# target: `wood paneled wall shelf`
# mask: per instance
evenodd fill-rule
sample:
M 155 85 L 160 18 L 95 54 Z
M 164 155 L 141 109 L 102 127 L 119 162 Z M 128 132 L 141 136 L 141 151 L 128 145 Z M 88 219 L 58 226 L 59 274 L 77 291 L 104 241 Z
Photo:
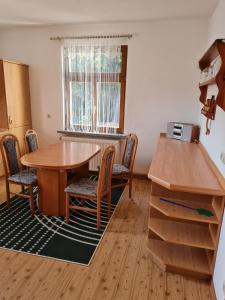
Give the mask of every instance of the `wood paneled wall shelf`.
M 204 104 L 203 109 L 202 107 L 201 113 L 206 116 L 207 120 L 208 119 L 214 120 L 215 118 L 216 104 L 215 100 L 215 96 L 211 96 L 213 97 L 211 99 L 207 99 Z
M 165 271 L 169 271 L 207 280 L 211 279 L 214 267 L 219 237 L 224 207 L 225 195 L 225 186 L 224 179 L 210 159 L 206 151 L 201 144 L 189 143 L 167 138 L 165 134 L 161 134 L 156 152 L 152 161 L 148 176 L 152 180 L 152 184 L 150 200 L 150 210 L 148 226 L 148 247 L 154 261 Z M 199 214 L 198 211 L 209 212 L 211 214 Z
M 206 129 L 205 134 L 208 135 L 210 134 L 209 121 L 210 120 L 214 120 L 215 118 L 216 108 L 216 104 L 215 97 L 214 95 L 210 98 L 212 99 L 207 99 L 204 104 L 203 108 L 201 109 L 201 113 L 207 118 L 206 121 Z
M 200 97 L 200 101 L 205 104 L 207 97 L 208 86 L 212 84 L 216 84 L 218 88 L 218 92 L 215 98 L 216 105 L 219 105 L 225 111 L 225 39 L 217 39 L 206 52 L 200 60 L 199 65 L 201 72 L 201 76 L 199 86 L 201 92 Z

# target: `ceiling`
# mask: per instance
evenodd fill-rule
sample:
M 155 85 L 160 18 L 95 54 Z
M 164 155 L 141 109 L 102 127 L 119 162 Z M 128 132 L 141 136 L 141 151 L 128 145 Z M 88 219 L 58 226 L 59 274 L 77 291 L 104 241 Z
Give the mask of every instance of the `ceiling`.
M 44 25 L 63 24 L 74 23 L 107 22 L 130 21 L 142 21 L 173 18 L 185 18 L 206 17 L 212 14 L 218 1 L 219 0 L 113 0 L 115 1 L 109 0 L 0 0 L 0 26 L 3 27 L 7 26 L 30 25 Z

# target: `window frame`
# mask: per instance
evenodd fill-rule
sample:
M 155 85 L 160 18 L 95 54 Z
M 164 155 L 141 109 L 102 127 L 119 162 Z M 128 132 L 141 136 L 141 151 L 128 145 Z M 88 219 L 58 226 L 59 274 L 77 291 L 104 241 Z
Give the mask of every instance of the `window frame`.
M 100 82 L 104 82 L 104 78 L 110 79 L 110 77 L 108 73 L 103 73 L 99 74 L 99 73 L 88 74 L 76 72 L 70 72 L 70 80 L 65 78 L 64 77 L 65 84 L 63 85 L 68 87 L 67 88 L 73 83 L 71 82 L 84 82 L 83 77 L 87 82 L 87 77 L 89 77 L 88 81 L 93 82 L 94 94 L 94 104 L 96 108 L 94 112 L 94 116 L 92 118 L 93 123 L 95 124 L 96 128 L 100 129 L 98 133 L 106 133 L 106 132 L 109 127 L 99 126 L 97 126 L 97 116 L 98 112 L 97 105 L 97 87 L 98 79 L 101 78 Z M 124 121 L 125 107 L 126 85 L 127 63 L 127 58 L 128 46 L 126 45 L 121 45 L 121 53 L 122 57 L 121 64 L 121 71 L 119 75 L 120 91 L 120 97 L 119 126 L 116 130 L 116 133 L 121 134 L 124 132 Z M 66 114 L 64 119 L 65 121 L 64 125 L 66 128 L 66 120 L 68 117 Z M 68 108 L 65 107 L 65 115 L 67 111 L 67 113 L 71 114 L 71 112 L 68 112 Z M 114 75 L 112 75 L 111 82 L 115 82 L 114 77 Z M 65 95 L 64 93 L 64 104 L 66 107 Z M 75 129 L 74 132 L 76 131 Z

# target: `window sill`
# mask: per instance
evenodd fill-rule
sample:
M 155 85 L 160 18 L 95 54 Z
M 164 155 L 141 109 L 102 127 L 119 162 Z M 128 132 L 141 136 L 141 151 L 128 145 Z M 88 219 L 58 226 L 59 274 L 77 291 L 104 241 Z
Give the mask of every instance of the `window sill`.
M 70 131 L 64 130 L 60 130 L 56 132 L 59 133 L 60 133 L 66 136 L 80 137 L 87 138 L 91 138 L 110 139 L 116 139 L 116 140 L 120 139 L 124 139 L 125 137 L 125 135 L 123 134 L 114 134 L 96 133 L 82 132 Z

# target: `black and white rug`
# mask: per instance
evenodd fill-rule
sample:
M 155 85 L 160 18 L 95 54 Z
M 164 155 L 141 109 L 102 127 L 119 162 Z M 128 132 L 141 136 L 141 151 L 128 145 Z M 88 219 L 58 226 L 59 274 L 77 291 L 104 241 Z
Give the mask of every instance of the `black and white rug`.
M 53 258 L 86 265 L 89 265 L 97 247 L 106 229 L 108 223 L 107 212 L 107 203 L 102 201 L 101 212 L 101 231 L 96 230 L 96 214 L 87 212 L 77 211 L 74 213 L 72 212 L 69 224 L 65 223 L 63 217 L 49 217 L 42 214 L 37 209 L 34 218 L 31 215 L 28 201 L 14 196 L 11 201 L 11 208 L 7 207 L 5 202 L 0 205 L 0 248 L 5 248 L 27 253 L 37 255 Z M 123 189 L 114 189 L 112 192 L 112 200 L 111 213 L 113 214 L 121 196 Z M 96 201 L 86 201 L 86 205 L 94 208 L 96 205 Z

